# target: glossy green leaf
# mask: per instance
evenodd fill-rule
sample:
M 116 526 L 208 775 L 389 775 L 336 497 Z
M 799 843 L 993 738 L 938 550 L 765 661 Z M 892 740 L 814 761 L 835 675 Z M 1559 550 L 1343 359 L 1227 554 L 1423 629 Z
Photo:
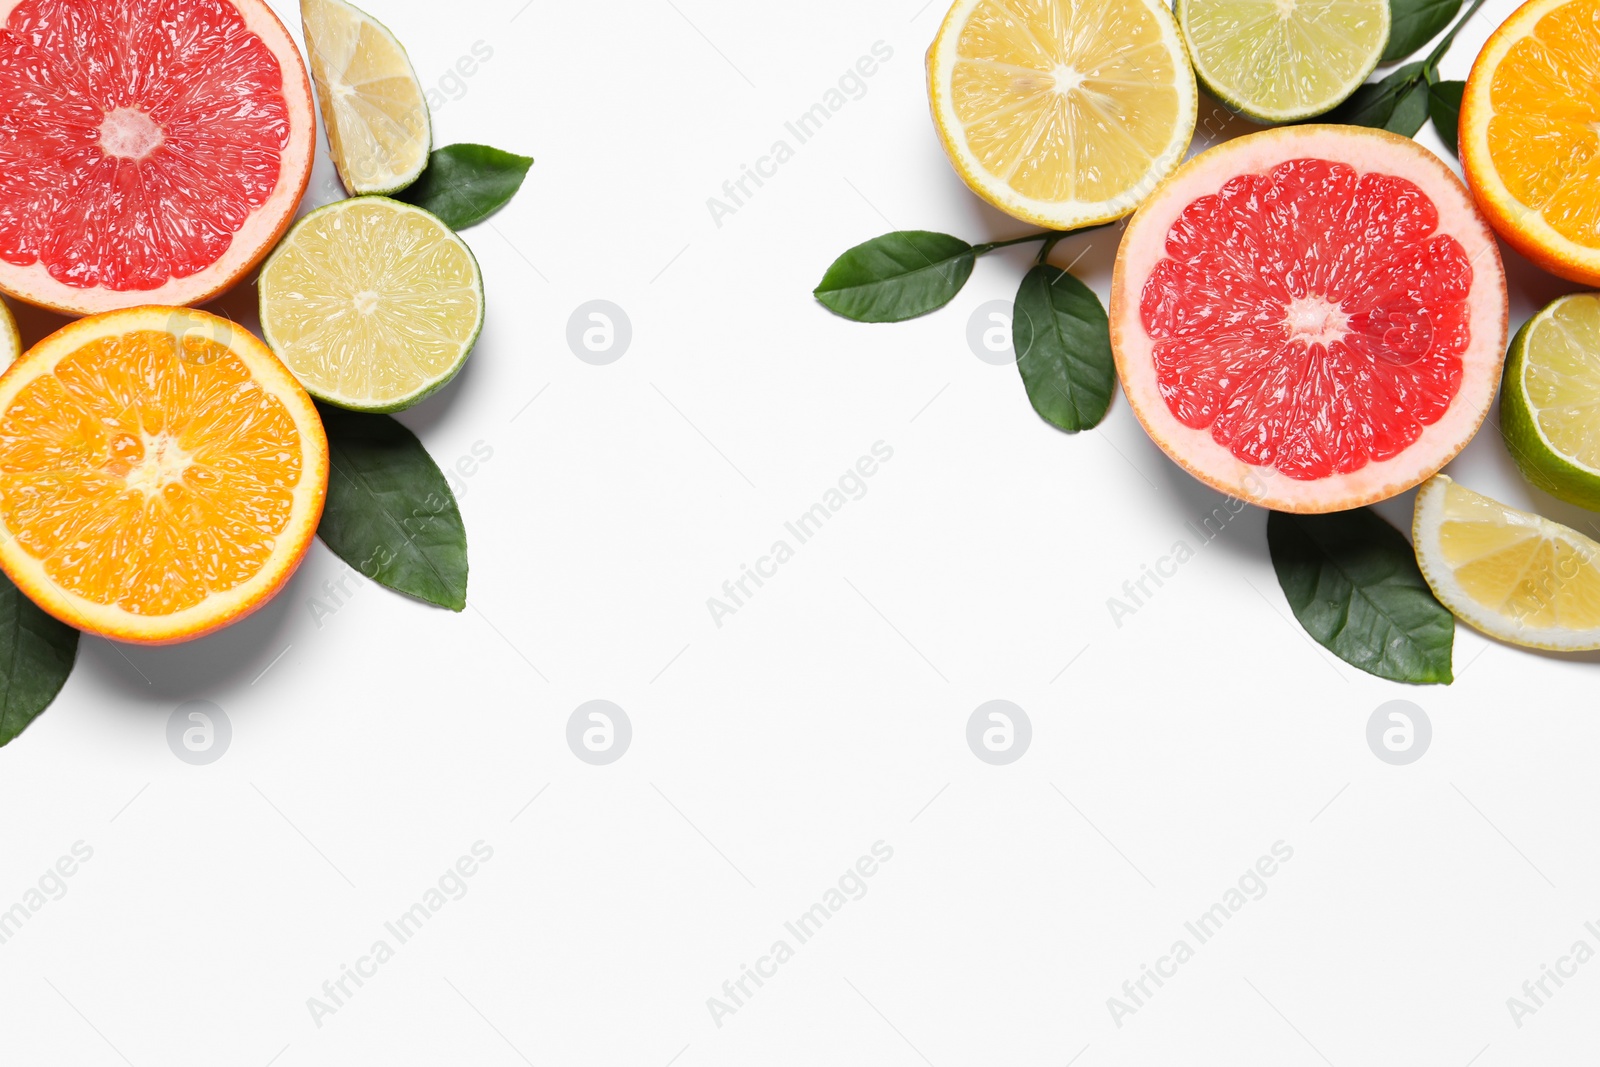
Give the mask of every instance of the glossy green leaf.
M 433 151 L 427 168 L 416 182 L 400 194 L 399 198 L 428 210 L 454 229 L 461 230 L 481 222 L 505 206 L 520 188 L 534 159 L 482 145 L 456 144 Z
M 466 605 L 468 571 L 466 536 L 462 518 L 445 476 L 413 434 L 390 416 L 361 414 L 319 405 L 329 440 L 331 467 L 326 507 L 317 533 L 334 553 L 371 580 L 428 602 L 460 612 Z
M 1024 278 L 1015 300 L 1012 330 L 1018 368 L 1034 410 L 1049 423 L 1069 433 L 1094 428 L 1106 415 L 1116 383 L 1107 315 L 1097 296 L 1072 274 L 1044 263 L 1033 267 Z
M 1414 137 L 1429 119 L 1430 84 L 1424 80 L 1416 83 L 1407 91 L 1397 98 L 1395 109 L 1384 128 L 1392 132 L 1408 137 Z
M 1435 599 L 1419 569 L 1407 538 L 1368 508 L 1320 515 L 1269 514 L 1267 531 L 1269 550 L 1278 581 L 1296 618 L 1315 640 L 1346 662 L 1378 677 L 1415 684 L 1452 682 L 1453 616 Z
M 1319 122 L 1340 123 L 1386 129 L 1411 137 L 1427 118 L 1427 73 L 1423 62 L 1413 62 L 1401 66 L 1380 81 L 1364 85 L 1334 111 L 1315 120 Z M 1409 130 L 1404 128 L 1414 116 L 1417 124 Z M 1420 85 L 1421 97 L 1416 95 Z
M 1380 59 L 1381 63 L 1391 63 L 1409 56 L 1445 29 L 1460 9 L 1463 0 L 1389 0 L 1391 15 L 1391 25 L 1388 43 Z
M 0 574 L 0 747 L 11 742 L 49 706 L 64 685 L 74 665 L 80 637 L 78 631 L 42 611 L 7 578 Z
M 924 231 L 902 231 L 886 234 L 854 247 L 835 260 L 814 292 L 817 299 L 835 313 L 858 322 L 897 322 L 921 316 L 944 306 L 960 291 L 972 273 L 977 253 L 969 243 L 950 235 Z
M 1464 81 L 1442 81 L 1431 86 L 1429 103 L 1431 119 L 1436 131 L 1447 147 L 1454 153 L 1459 153 L 1459 114 L 1465 85 Z

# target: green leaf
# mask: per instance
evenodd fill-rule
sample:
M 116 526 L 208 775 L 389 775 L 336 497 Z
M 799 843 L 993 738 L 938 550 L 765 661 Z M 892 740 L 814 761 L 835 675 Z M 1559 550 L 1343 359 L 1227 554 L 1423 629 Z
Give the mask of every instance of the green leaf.
M 1049 423 L 1070 434 L 1095 427 L 1106 415 L 1116 382 L 1107 315 L 1097 296 L 1073 275 L 1046 263 L 1032 267 L 1022 282 L 1015 300 L 1012 327 L 1018 369 L 1033 407 Z
M 1459 113 L 1465 85 L 1464 81 L 1444 81 L 1431 85 L 1429 103 L 1431 119 L 1437 133 L 1452 153 L 1459 153 Z
M 1270 514 L 1267 528 L 1269 550 L 1280 585 L 1297 620 L 1316 641 L 1353 666 L 1382 678 L 1413 684 L 1450 683 L 1454 618 L 1434 597 L 1418 567 L 1413 550 L 1404 536 L 1372 511 L 1364 509 L 1320 515 Z
M 1461 7 L 1462 0 L 1389 0 L 1391 15 L 1391 25 L 1388 43 L 1380 59 L 1381 63 L 1395 62 L 1408 56 L 1420 48 L 1447 27 Z
M 1349 124 L 1385 129 L 1411 136 L 1426 118 L 1427 106 L 1427 78 L 1424 62 L 1414 62 L 1403 65 L 1378 82 L 1363 85 L 1335 110 L 1312 121 Z M 1402 128 L 1417 105 L 1409 102 L 1398 128 L 1393 124 L 1402 101 L 1414 96 L 1418 85 L 1423 87 L 1420 103 L 1421 112 L 1415 128 L 1408 132 Z
M 79 643 L 79 632 L 42 611 L 9 580 L 0 574 L 0 747 L 11 742 L 49 706 L 65 683 L 73 667 Z
M 326 503 L 318 534 L 332 551 L 366 577 L 398 591 L 458 612 L 465 607 L 468 571 L 465 528 L 448 481 L 415 436 L 390 416 L 361 414 L 318 405 L 329 439 L 331 469 Z
M 835 313 L 859 322 L 898 322 L 924 315 L 947 304 L 960 291 L 972 273 L 977 253 L 969 243 L 949 235 L 924 231 L 903 231 L 886 234 L 852 248 L 835 260 L 814 292 L 817 299 Z
M 454 229 L 461 230 L 481 222 L 505 206 L 521 187 L 534 159 L 475 144 L 455 144 L 433 151 L 427 168 L 416 182 L 400 194 L 399 198 L 428 210 Z
M 1414 137 L 1429 118 L 1430 83 L 1425 80 L 1416 83 L 1397 99 L 1394 111 L 1384 128 L 1407 137 Z

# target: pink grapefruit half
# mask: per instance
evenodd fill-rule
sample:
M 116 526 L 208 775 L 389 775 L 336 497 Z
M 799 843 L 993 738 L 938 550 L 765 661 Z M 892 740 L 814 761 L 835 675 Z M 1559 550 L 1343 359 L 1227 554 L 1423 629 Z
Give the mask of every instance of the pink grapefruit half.
M 1122 240 L 1114 271 L 1110 312 L 1113 351 L 1129 403 L 1153 440 L 1196 478 L 1234 497 L 1275 510 L 1311 513 L 1353 508 L 1396 495 L 1430 477 L 1459 452 L 1478 429 L 1496 392 L 1506 348 L 1508 296 L 1497 244 L 1460 181 L 1438 158 L 1409 138 L 1356 126 L 1306 125 L 1269 130 L 1229 141 L 1188 161 L 1136 212 Z
M 0 289 L 22 300 L 69 314 L 87 314 L 140 305 L 188 305 L 205 301 L 231 286 L 265 256 L 291 222 L 310 175 L 315 129 L 310 80 L 293 39 L 264 0 L 0 0 L 0 252 Z

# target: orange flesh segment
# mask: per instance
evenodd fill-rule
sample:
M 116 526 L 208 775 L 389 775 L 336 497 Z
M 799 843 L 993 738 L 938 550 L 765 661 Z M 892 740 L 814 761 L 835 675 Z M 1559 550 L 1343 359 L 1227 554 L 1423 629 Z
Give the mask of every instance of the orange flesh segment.
M 1566 239 L 1585 247 L 1600 248 L 1600 0 L 1576 0 L 1547 12 L 1536 24 L 1532 33 L 1513 44 L 1495 69 L 1490 84 L 1491 115 L 1487 131 L 1490 159 L 1512 197 L 1542 215 L 1547 223 Z
M 303 465 L 300 432 L 283 402 L 257 384 L 245 362 L 221 343 L 192 334 L 180 340 L 163 331 L 141 331 L 98 339 L 63 357 L 51 371 L 25 384 L 0 419 L 0 519 L 21 548 L 43 564 L 48 577 L 68 592 L 139 615 L 158 616 L 193 607 L 215 593 L 235 588 L 259 573 L 288 525 Z

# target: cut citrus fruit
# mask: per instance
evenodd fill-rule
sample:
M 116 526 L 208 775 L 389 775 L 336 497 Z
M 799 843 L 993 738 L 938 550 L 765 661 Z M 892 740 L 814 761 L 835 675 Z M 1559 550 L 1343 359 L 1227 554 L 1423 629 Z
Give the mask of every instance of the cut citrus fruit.
M 1600 107 L 1600 0 L 1531 0 L 1516 10 L 1488 39 L 1472 68 L 1463 93 L 1459 122 L 1460 156 L 1465 177 L 1486 217 L 1507 243 L 1547 271 L 1590 285 L 1600 285 Z
M 414 183 L 428 165 L 431 142 L 431 121 L 425 96 L 405 49 L 385 26 L 344 0 L 301 0 L 303 27 L 332 158 L 345 187 L 354 195 L 395 193 Z
M 1282 123 L 1306 119 L 1328 112 L 1352 94 L 1375 68 L 1389 40 L 1390 12 L 1388 0 L 1176 0 L 1175 13 L 1201 86 L 1230 108 L 1260 123 Z
M 344 200 L 312 213 L 295 226 L 264 267 L 259 280 L 261 320 L 266 341 L 315 397 L 339 406 L 362 411 L 393 411 L 411 406 L 448 382 L 465 362 L 483 325 L 485 303 L 481 274 L 467 243 L 431 213 L 390 199 L 373 196 Z
M 1574 293 L 1552 301 L 1518 330 L 1506 359 L 1505 387 L 1500 394 L 1500 430 L 1522 475 L 1545 492 L 1573 504 L 1600 511 L 1600 293 Z
M 9 307 L 0 300 L 0 373 L 9 367 L 21 353 L 21 340 L 16 321 Z
M 1436 475 L 1423 486 L 1416 498 L 1413 533 L 1418 564 L 1437 598 L 1458 617 L 1487 635 L 1522 646 L 1568 651 L 1600 648 L 1600 544 L 1565 526 L 1506 505 L 1461 487 L 1445 475 Z
M 321 514 L 328 476 L 328 444 L 312 400 L 263 344 L 227 320 L 186 308 L 144 307 L 101 314 L 70 324 L 26 352 L 0 380 L 0 567 L 39 606 L 74 627 L 121 641 L 160 644 L 195 638 L 236 620 L 265 603 L 292 574 L 310 544 Z
M 1120 218 L 1137 206 L 1182 159 L 1194 131 L 1197 103 L 1194 79 L 1175 21 L 1164 3 L 1154 0 L 957 0 L 944 20 L 927 56 L 930 102 L 940 138 L 957 172 L 974 192 L 1007 214 L 1052 229 L 1070 229 Z
M 311 172 L 315 122 L 309 81 L 293 39 L 263 0 L 0 0 L 0 146 L 0 289 L 27 302 L 77 315 L 142 304 L 193 304 L 212 298 L 254 267 L 288 227 Z
M 1127 226 L 1115 263 L 1109 314 L 1114 355 L 1129 403 L 1155 442 L 1197 478 L 1239 499 L 1283 511 L 1322 512 L 1352 508 L 1397 494 L 1432 475 L 1462 448 L 1481 424 L 1499 381 L 1506 337 L 1507 295 L 1496 244 L 1461 184 L 1437 157 L 1408 138 L 1354 126 L 1300 125 L 1246 135 L 1196 156 L 1161 187 Z

